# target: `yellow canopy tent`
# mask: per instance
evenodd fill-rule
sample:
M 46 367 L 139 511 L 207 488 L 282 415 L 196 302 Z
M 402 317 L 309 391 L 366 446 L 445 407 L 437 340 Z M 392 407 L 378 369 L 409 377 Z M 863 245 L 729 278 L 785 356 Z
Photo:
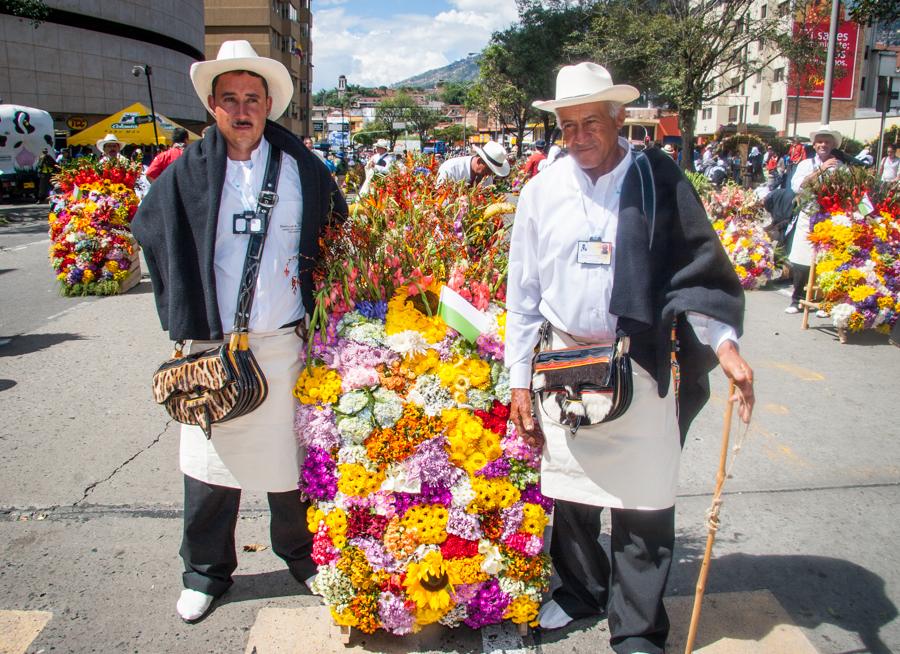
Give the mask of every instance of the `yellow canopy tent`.
M 72 136 L 67 139 L 68 145 L 94 145 L 107 134 L 111 133 L 126 144 L 139 145 L 154 145 L 154 131 L 152 122 L 142 123 L 138 122 L 139 117 L 150 116 L 151 112 L 146 106 L 139 102 L 129 106 Z M 172 131 L 181 125 L 156 112 L 157 128 L 160 144 L 172 145 Z M 198 140 L 200 136 L 188 130 L 189 141 Z

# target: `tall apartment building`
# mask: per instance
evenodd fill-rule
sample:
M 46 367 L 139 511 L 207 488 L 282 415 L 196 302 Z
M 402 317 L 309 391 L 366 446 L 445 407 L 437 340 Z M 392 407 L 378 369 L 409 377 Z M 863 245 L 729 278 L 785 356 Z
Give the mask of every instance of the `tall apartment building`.
M 202 128 L 207 115 L 196 97 L 188 75 L 191 63 L 203 58 L 203 0 L 44 0 L 49 12 L 45 20 L 35 27 L 26 20 L 10 15 L 0 5 L 0 102 L 34 107 L 51 113 L 59 136 L 70 135 L 136 102 L 150 105 L 146 76 L 133 76 L 133 68 L 141 64 L 149 67 L 156 111 L 192 129 Z
M 285 113 L 278 122 L 301 137 L 312 134 L 311 105 L 311 41 L 310 37 L 312 18 L 309 0 L 204 0 L 206 32 L 205 37 L 205 53 L 207 59 L 214 59 L 222 43 L 227 40 L 244 39 L 249 41 L 259 55 L 278 60 L 286 66 L 294 82 L 294 96 Z
M 806 86 L 793 84 L 792 62 L 783 57 L 776 57 L 765 69 L 741 83 L 736 83 L 732 90 L 703 106 L 697 117 L 696 135 L 712 136 L 721 125 L 746 123 L 772 126 L 781 136 L 806 136 L 821 123 L 822 93 Z M 842 72 L 835 78 L 829 123 L 846 136 L 863 141 L 877 137 L 881 115 L 875 109 L 875 92 L 879 75 L 884 76 L 884 66 L 879 72 L 879 48 L 892 47 L 881 42 L 877 31 L 841 18 L 836 54 L 837 66 Z M 750 14 L 752 19 L 761 19 L 775 15 L 783 21 L 785 32 L 793 29 L 793 3 L 789 0 L 756 0 Z M 830 5 L 829 1 L 815 21 L 817 32 L 828 34 Z M 886 122 L 887 126 L 900 123 L 900 104 L 895 100 Z M 752 58 L 759 54 L 760 44 L 752 44 L 748 54 Z M 895 67 L 893 88 L 900 91 L 900 76 Z

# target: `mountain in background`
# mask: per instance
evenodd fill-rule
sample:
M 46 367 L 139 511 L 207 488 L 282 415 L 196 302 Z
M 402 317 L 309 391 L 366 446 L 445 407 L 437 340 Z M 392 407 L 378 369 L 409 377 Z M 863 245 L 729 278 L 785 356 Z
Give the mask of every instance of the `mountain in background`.
M 477 79 L 479 72 L 479 55 L 476 54 L 442 67 L 430 70 L 393 84 L 392 88 L 408 87 L 419 88 L 435 88 L 439 81 L 448 82 L 473 82 Z

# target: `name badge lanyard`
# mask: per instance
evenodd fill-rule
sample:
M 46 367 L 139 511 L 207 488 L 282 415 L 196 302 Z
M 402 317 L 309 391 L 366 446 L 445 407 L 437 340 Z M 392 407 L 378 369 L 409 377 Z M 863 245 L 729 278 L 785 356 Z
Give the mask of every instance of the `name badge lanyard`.
M 591 227 L 590 210 L 587 202 L 586 195 L 592 200 L 597 186 L 592 186 L 589 195 L 579 184 L 580 200 L 585 220 L 592 234 L 587 241 L 578 241 L 578 263 L 611 265 L 612 261 L 612 242 L 602 241 L 612 217 L 612 212 L 601 205 L 603 217 L 602 224 L 595 230 Z M 616 186 L 615 190 L 617 198 L 621 193 L 622 183 Z
M 244 211 L 233 215 L 233 234 L 240 235 L 265 232 L 265 226 L 255 210 L 256 198 L 253 192 L 253 166 L 242 162 L 238 164 L 238 169 L 228 182 L 237 193 Z

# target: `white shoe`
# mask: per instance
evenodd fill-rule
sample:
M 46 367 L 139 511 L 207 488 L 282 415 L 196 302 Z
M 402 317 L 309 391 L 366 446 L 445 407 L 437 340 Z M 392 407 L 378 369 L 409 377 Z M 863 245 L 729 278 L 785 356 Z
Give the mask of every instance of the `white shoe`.
M 783 311 L 787 314 L 796 314 L 800 312 L 800 308 L 797 305 L 791 304 Z
M 192 622 L 196 621 L 205 615 L 209 609 L 214 599 L 211 595 L 190 589 L 183 589 L 176 605 L 176 609 L 180 617 L 186 622 Z
M 573 619 L 554 600 L 550 600 L 541 607 L 538 617 L 540 627 L 549 630 L 557 629 L 567 626 Z
M 820 310 L 817 310 L 816 315 L 818 318 L 828 318 L 830 314 L 826 311 L 822 309 L 818 309 Z
M 316 591 L 313 588 L 313 584 L 317 577 L 316 573 L 305 580 L 304 583 L 307 588 L 311 594 L 317 595 Z

